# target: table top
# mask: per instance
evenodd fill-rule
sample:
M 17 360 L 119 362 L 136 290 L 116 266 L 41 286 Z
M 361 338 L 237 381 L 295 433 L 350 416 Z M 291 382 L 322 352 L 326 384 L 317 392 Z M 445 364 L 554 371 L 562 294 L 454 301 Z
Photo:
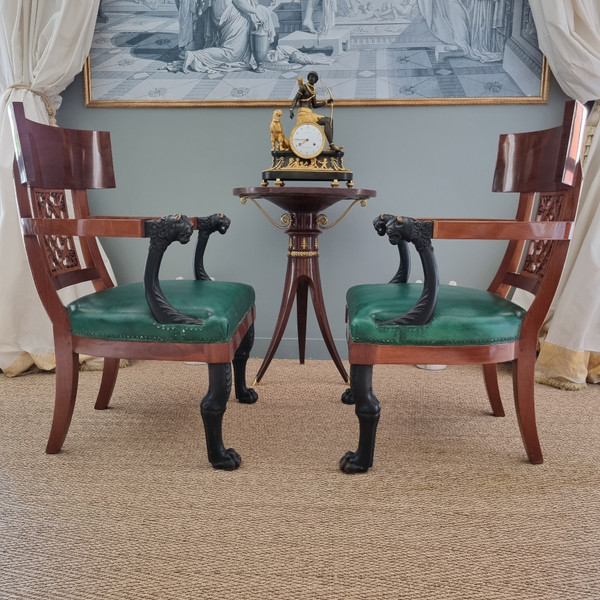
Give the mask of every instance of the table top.
M 367 189 L 349 188 L 313 187 L 273 187 L 261 186 L 259 187 L 249 187 L 233 188 L 234 195 L 242 197 L 262 198 L 271 202 L 283 209 L 292 212 L 319 212 L 343 200 L 361 200 L 376 197 L 376 191 Z

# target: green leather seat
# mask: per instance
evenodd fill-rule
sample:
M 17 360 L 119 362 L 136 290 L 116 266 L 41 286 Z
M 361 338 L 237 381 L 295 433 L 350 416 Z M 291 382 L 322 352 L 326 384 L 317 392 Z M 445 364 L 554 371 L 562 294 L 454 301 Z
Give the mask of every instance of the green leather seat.
M 161 287 L 166 297 L 177 310 L 186 315 L 202 321 L 202 325 L 172 323 L 158 324 L 151 313 L 146 300 L 142 283 L 129 284 L 106 289 L 80 298 L 67 305 L 72 334 L 83 337 L 129 341 L 199 343 L 227 343 L 255 302 L 255 293 L 253 287 L 241 283 L 195 280 L 161 281 Z
M 350 341 L 357 343 L 387 345 L 424 346 L 486 345 L 512 342 L 519 339 L 521 326 L 526 311 L 514 303 L 492 293 L 475 289 L 445 285 L 440 285 L 438 300 L 432 321 L 426 325 L 411 326 L 381 325 L 384 321 L 395 318 L 413 307 L 419 298 L 423 288 L 421 284 L 366 284 L 351 287 L 346 294 Z

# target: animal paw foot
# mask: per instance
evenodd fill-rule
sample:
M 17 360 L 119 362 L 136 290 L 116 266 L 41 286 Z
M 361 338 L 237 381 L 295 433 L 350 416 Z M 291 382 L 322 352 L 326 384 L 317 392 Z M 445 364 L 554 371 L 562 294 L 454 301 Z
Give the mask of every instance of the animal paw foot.
M 241 462 L 241 457 L 233 448 L 229 448 L 224 451 L 219 457 L 211 462 L 212 466 L 216 469 L 227 470 L 235 470 L 240 466 Z
M 247 404 L 251 404 L 255 403 L 258 399 L 258 393 L 252 388 L 247 388 L 238 394 L 237 399 L 240 403 Z
M 351 389 L 349 388 L 343 392 L 341 399 L 341 402 L 348 405 L 351 405 L 355 404 Z
M 349 474 L 362 473 L 367 472 L 370 466 L 363 461 L 358 453 L 350 451 L 348 451 L 340 460 L 339 466 L 342 471 Z

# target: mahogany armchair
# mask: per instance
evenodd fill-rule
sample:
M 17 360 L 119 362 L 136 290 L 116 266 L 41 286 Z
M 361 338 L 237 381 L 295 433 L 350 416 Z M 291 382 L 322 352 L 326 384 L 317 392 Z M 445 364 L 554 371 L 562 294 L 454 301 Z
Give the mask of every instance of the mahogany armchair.
M 214 468 L 236 469 L 242 460 L 237 452 L 224 446 L 222 438 L 222 421 L 232 384 L 231 367 L 233 363 L 235 395 L 241 403 L 254 403 L 258 394 L 245 383 L 246 363 L 254 340 L 255 294 L 252 286 L 233 282 L 212 281 L 204 269 L 204 252 L 209 236 L 216 231 L 225 234 L 230 220 L 222 214 L 197 219 L 179 215 L 160 218 L 92 216 L 88 204 L 87 189 L 115 188 L 110 132 L 75 130 L 48 126 L 26 119 L 22 103 L 14 103 L 10 109 L 16 155 L 14 174 L 21 227 L 30 268 L 38 293 L 53 326 L 56 362 L 56 380 L 54 414 L 46 453 L 58 453 L 62 447 L 70 425 L 77 394 L 80 353 L 104 358 L 103 372 L 95 409 L 107 409 L 116 382 L 120 359 L 132 359 L 204 362 L 208 364 L 209 388 L 200 404 L 209 460 Z M 113 285 L 96 237 L 148 237 L 150 241 L 143 282 L 124 285 Z M 194 230 L 198 230 L 194 267 L 195 280 L 159 281 L 159 269 L 164 252 L 173 241 L 188 243 Z M 89 281 L 92 292 L 64 306 L 58 292 L 63 288 Z
M 519 195 L 515 220 L 473 219 L 417 219 L 383 214 L 373 222 L 378 235 L 387 235 L 391 244 L 399 246 L 400 266 L 391 283 L 358 285 L 347 291 L 347 308 L 350 385 L 341 400 L 354 405 L 359 424 L 358 450 L 348 452 L 340 459 L 340 469 L 348 473 L 366 472 L 372 465 L 380 405 L 372 387 L 373 364 L 482 364 L 487 395 L 494 416 L 504 416 L 497 375 L 497 363 L 511 362 L 516 413 L 521 435 L 529 461 L 535 465 L 543 462 L 537 430 L 534 399 L 534 372 L 539 331 L 546 317 L 562 273 L 577 211 L 581 178 L 579 155 L 586 113 L 582 104 L 570 100 L 566 103 L 562 125 L 555 128 L 536 132 L 501 135 L 492 189 L 496 192 L 515 192 Z M 508 240 L 508 245 L 498 270 L 486 291 L 440 284 L 431 239 Z M 409 267 L 408 243 L 414 244 L 423 264 L 424 284 L 407 283 Z M 511 293 L 517 288 L 531 293 L 534 298 L 528 310 L 511 301 Z

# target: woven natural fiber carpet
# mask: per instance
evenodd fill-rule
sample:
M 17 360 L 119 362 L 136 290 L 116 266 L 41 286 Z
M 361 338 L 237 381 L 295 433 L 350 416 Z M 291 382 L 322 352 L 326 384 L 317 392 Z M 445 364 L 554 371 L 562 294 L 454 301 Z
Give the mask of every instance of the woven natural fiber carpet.
M 485 600 L 600 600 L 600 386 L 573 393 L 536 385 L 539 427 L 546 463 L 533 467 L 525 459 L 512 405 L 509 371 L 501 374 L 507 417 L 490 417 L 479 368 L 453 366 L 437 373 L 409 367 L 375 367 L 375 390 L 383 404 L 374 467 L 368 474 L 351 476 L 338 472 L 337 461 L 346 450 L 356 448 L 358 425 L 352 407 L 339 403 L 344 386 L 332 362 L 275 360 L 258 388 L 260 400 L 251 406 L 230 402 L 224 421 L 225 441 L 243 456 L 242 468 L 233 472 L 214 471 L 208 464 L 198 403 L 207 388 L 206 366 L 139 361 L 121 371 L 110 411 L 93 411 L 100 373 L 82 372 L 78 404 L 63 452 L 52 457 L 43 453 L 51 417 L 54 374 L 39 374 L 10 379 L 0 376 L 0 599 L 39 600 L 336 599 Z M 249 378 L 258 370 L 259 360 L 249 361 Z

